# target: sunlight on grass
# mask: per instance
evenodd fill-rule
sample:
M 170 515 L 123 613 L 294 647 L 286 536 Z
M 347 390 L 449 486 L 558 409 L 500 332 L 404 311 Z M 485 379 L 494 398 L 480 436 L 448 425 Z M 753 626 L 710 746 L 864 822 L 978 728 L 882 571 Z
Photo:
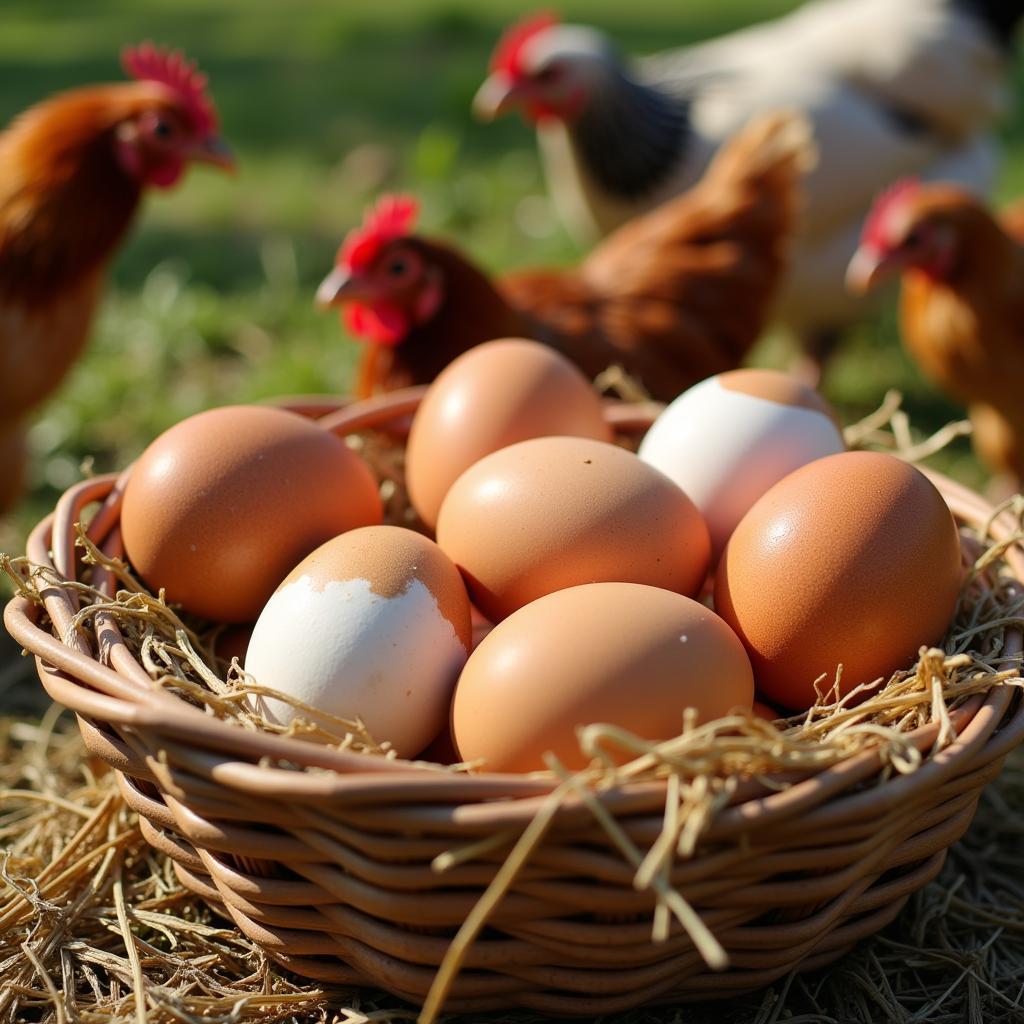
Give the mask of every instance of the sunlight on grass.
M 185 48 L 209 74 L 226 136 L 240 154 L 241 172 L 235 180 L 198 169 L 172 194 L 151 195 L 113 270 L 112 286 L 86 357 L 40 415 L 30 437 L 35 460 L 32 496 L 12 525 L 16 544 L 90 457 L 97 472 L 121 468 L 161 429 L 198 408 L 294 392 L 346 390 L 357 351 L 336 318 L 313 309 L 312 295 L 344 234 L 381 190 L 410 190 L 422 200 L 422 228 L 455 239 L 491 271 L 524 264 L 565 263 L 579 256 L 550 207 L 530 131 L 515 119 L 484 127 L 470 118 L 469 105 L 499 31 L 525 8 L 513 0 L 301 0 L 292 4 L 219 0 L 108 0 L 87 4 L 6 0 L 0 37 L 0 124 L 42 96 L 72 85 L 120 78 L 117 53 L 124 42 L 150 38 Z M 559 5 L 564 15 L 607 27 L 627 52 L 643 53 L 719 33 L 796 7 L 795 0 L 703 0 L 672 6 L 657 0 L 570 0 Z M 876 405 L 889 386 L 904 389 L 914 421 L 929 430 L 958 414 L 926 386 L 900 349 L 892 310 L 852 334 L 824 387 L 848 419 Z M 1024 180 L 1024 148 L 1011 142 L 1000 197 L 1017 195 Z M 981 477 L 965 446 L 940 463 L 973 484 Z M 791 351 L 783 340 L 770 335 L 758 350 L 757 361 L 783 366 Z M 1008 139 L 1021 138 L 1019 111 L 1007 127 Z

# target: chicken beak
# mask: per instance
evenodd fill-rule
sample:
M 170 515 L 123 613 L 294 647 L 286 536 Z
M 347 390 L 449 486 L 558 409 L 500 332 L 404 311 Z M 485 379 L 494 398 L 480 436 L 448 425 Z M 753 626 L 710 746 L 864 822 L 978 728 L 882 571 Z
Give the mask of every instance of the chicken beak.
M 847 290 L 856 295 L 865 295 L 883 279 L 895 270 L 895 266 L 880 252 L 862 246 L 856 250 L 847 268 L 845 279 Z
M 233 174 L 237 172 L 237 162 L 233 152 L 223 139 L 218 136 L 212 136 L 207 138 L 190 150 L 187 155 L 193 161 L 205 163 L 218 167 L 227 172 Z
M 487 122 L 492 121 L 514 108 L 521 100 L 523 91 L 521 86 L 517 85 L 506 72 L 494 72 L 482 84 L 475 95 L 472 104 L 473 112 L 478 119 Z
M 322 281 L 317 290 L 315 300 L 317 306 L 323 309 L 339 306 L 349 301 L 368 300 L 372 298 L 363 282 L 346 268 L 336 266 Z

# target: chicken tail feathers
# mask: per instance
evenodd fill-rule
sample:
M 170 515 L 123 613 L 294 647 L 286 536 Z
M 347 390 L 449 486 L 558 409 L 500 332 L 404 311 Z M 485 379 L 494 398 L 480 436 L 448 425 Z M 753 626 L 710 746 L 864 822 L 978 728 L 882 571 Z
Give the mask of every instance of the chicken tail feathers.
M 759 115 L 753 118 L 720 149 L 706 175 L 706 180 L 746 180 L 752 183 L 781 175 L 786 177 L 801 176 L 811 170 L 817 164 L 818 152 L 809 118 L 794 110 L 783 109 Z

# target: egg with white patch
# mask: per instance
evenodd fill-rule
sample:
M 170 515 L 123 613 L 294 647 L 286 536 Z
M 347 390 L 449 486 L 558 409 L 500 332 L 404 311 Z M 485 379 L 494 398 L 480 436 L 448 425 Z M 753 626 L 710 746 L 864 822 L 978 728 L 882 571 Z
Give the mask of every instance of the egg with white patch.
M 667 406 L 645 435 L 638 452 L 641 459 L 661 471 L 683 489 L 703 515 L 710 532 L 714 558 L 719 555 L 737 524 L 763 493 L 788 474 L 814 460 L 846 450 L 836 416 L 827 402 L 814 390 L 789 374 L 766 369 L 741 369 L 713 376 L 690 388 Z
M 452 691 L 470 650 L 472 638 L 470 602 L 458 569 L 431 540 L 410 530 L 392 526 L 372 526 L 346 532 L 317 548 L 288 575 L 266 604 L 254 628 L 245 658 L 245 670 L 257 682 L 325 713 L 319 724 L 336 734 L 339 726 L 326 716 L 362 721 L 376 742 L 389 741 L 401 758 L 417 755 L 441 730 L 447 721 Z M 277 699 L 260 699 L 262 713 L 271 721 L 285 725 L 297 716 L 317 722 L 317 716 Z

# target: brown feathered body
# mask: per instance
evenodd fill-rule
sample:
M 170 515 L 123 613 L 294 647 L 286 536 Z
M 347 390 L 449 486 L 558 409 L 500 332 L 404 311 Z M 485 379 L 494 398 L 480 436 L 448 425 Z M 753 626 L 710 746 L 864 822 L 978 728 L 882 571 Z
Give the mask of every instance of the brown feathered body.
M 354 392 L 363 399 L 375 393 L 431 382 L 450 362 L 469 349 L 486 340 L 529 334 L 531 324 L 511 307 L 490 278 L 457 250 L 441 241 L 414 236 L 404 239 L 407 246 L 420 255 L 424 265 L 437 272 L 444 285 L 444 299 L 433 316 L 417 326 L 394 347 L 371 343 L 363 345 Z
M 0 424 L 18 420 L 56 388 L 84 345 L 102 289 L 105 268 L 131 222 L 141 196 L 141 186 L 118 165 L 112 136 L 117 124 L 154 101 L 153 87 L 142 83 L 81 89 L 50 100 L 22 114 L 0 137 L 0 377 L 5 383 L 6 398 L 0 409 Z
M 15 499 L 24 460 L 24 416 L 56 389 L 86 343 L 101 294 L 107 265 L 131 223 L 145 186 L 172 187 L 192 160 L 232 167 L 231 155 L 216 134 L 216 113 L 204 91 L 205 80 L 183 56 L 145 44 L 122 54 L 126 69 L 136 81 L 79 88 L 47 99 L 21 114 L 0 135 L 0 378 L 5 392 L 0 408 L 0 474 L 8 484 L 0 494 L 0 511 Z
M 786 262 L 788 244 L 798 213 L 801 176 L 815 156 L 806 121 L 798 115 L 778 112 L 754 120 L 721 151 L 695 188 L 614 231 L 575 268 L 515 271 L 493 282 L 453 248 L 418 238 L 403 240 L 417 246 L 424 262 L 440 267 L 444 296 L 433 319 L 412 328 L 400 343 L 389 349 L 370 344 L 360 370 L 358 389 L 362 394 L 430 380 L 457 355 L 476 344 L 499 337 L 521 335 L 539 340 L 563 352 L 592 377 L 618 364 L 655 398 L 667 400 L 706 376 L 738 366 L 764 327 Z
M 996 218 L 975 198 L 952 186 L 926 186 L 909 215 L 916 221 L 935 218 L 953 234 L 955 253 L 949 272 L 939 280 L 915 268 L 905 272 L 901 300 L 901 330 L 905 346 L 927 377 L 946 393 L 967 406 L 974 430 L 974 444 L 979 455 L 993 468 L 1011 473 L 1019 480 L 1024 479 L 1024 401 L 1021 396 L 1024 379 L 1024 203 L 1017 203 Z

